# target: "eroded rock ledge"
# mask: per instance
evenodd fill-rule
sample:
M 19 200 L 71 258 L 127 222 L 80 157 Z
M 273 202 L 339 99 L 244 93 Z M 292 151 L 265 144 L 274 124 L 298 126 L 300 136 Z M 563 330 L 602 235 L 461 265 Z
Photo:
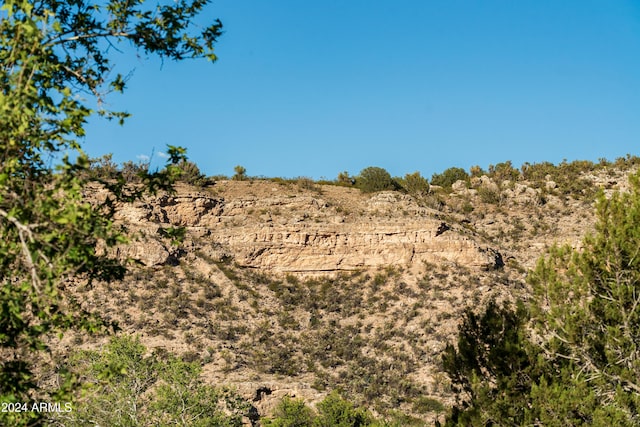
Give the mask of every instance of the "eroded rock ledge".
M 435 211 L 417 206 L 411 198 L 394 193 L 380 193 L 371 197 L 350 193 L 353 200 L 350 209 L 330 203 L 320 195 L 298 194 L 271 194 L 262 197 L 251 194 L 221 197 L 202 192 L 187 191 L 183 189 L 176 195 L 162 195 L 142 203 L 120 206 L 116 219 L 141 232 L 142 237 L 119 249 L 121 255 L 136 259 L 147 265 L 165 264 L 176 254 L 173 249 L 156 238 L 158 228 L 173 226 L 187 227 L 190 247 L 203 251 L 213 257 L 230 256 L 240 265 L 274 272 L 293 273 L 323 273 L 393 265 L 407 265 L 426 262 L 452 262 L 469 268 L 486 269 L 500 268 L 503 264 L 499 250 L 482 243 L 482 238 L 456 224 L 445 224 Z

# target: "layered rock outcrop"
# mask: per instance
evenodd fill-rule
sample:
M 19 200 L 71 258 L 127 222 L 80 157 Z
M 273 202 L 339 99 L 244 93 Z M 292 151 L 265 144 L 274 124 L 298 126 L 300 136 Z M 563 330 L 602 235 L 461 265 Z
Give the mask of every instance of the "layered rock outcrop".
M 138 260 L 147 265 L 163 264 L 171 257 L 171 248 L 156 239 L 158 228 L 174 226 L 186 227 L 193 246 L 213 257 L 230 256 L 240 265 L 274 272 L 297 273 L 322 273 L 394 265 L 447 262 L 455 263 L 471 268 L 486 269 L 499 268 L 503 263 L 498 249 L 479 243 L 483 239 L 464 228 L 452 225 L 442 232 L 442 220 L 437 212 L 417 205 L 411 198 L 394 193 L 382 193 L 372 196 L 351 195 L 354 200 L 349 209 L 330 203 L 320 195 L 292 194 L 261 196 L 240 194 L 233 197 L 217 197 L 208 193 L 180 191 L 177 195 L 165 195 L 134 205 L 121 206 L 117 218 L 133 227 L 141 229 L 146 237 L 130 243 L 127 248 L 120 248 L 121 254 Z
M 440 221 L 425 219 L 421 222 L 400 225 L 379 223 L 347 224 L 337 225 L 330 224 L 316 225 L 312 224 L 263 226 L 255 225 L 242 227 L 230 232 L 213 231 L 212 235 L 215 241 L 227 246 L 232 250 L 238 263 L 245 266 L 284 272 L 313 272 L 347 270 L 388 265 L 406 265 L 414 263 L 450 261 L 471 267 L 492 268 L 496 266 L 496 251 L 479 245 L 472 239 L 453 230 L 436 237 Z

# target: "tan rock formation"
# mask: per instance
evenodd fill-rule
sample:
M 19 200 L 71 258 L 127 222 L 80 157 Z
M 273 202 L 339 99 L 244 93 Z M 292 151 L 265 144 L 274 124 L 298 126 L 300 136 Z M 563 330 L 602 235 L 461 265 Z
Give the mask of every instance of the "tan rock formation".
M 306 195 L 259 197 L 249 195 L 229 199 L 196 193 L 182 193 L 176 196 L 165 195 L 134 206 L 122 206 L 117 217 L 133 226 L 147 230 L 149 238 L 131 242 L 129 250 L 122 249 L 122 254 L 150 265 L 165 263 L 171 249 L 155 240 L 155 231 L 160 226 L 184 226 L 190 229 L 198 229 L 202 238 L 198 239 L 198 245 L 208 252 L 230 254 L 239 265 L 277 272 L 315 273 L 371 268 L 389 265 L 407 265 L 426 262 L 435 263 L 445 261 L 481 269 L 492 269 L 501 263 L 498 249 L 477 243 L 483 239 L 458 226 L 448 227 L 446 232 L 437 233 L 442 222 L 436 211 L 418 207 L 410 197 L 388 192 L 361 199 L 359 209 L 364 214 L 348 218 L 343 216 L 323 198 Z M 399 220 L 393 214 L 401 209 L 412 214 Z

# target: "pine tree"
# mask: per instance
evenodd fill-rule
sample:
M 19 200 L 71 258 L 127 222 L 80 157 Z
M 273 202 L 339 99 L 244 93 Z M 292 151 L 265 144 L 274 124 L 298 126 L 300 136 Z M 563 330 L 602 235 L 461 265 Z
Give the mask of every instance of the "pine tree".
M 447 420 L 447 425 L 464 425 L 631 426 L 640 424 L 640 236 L 640 173 L 630 177 L 630 191 L 612 195 L 609 199 L 600 194 L 597 205 L 597 221 L 595 232 L 584 239 L 580 251 L 567 246 L 552 248 L 529 275 L 534 294 L 525 311 L 521 303 L 515 310 L 506 305 L 499 307 L 492 301 L 480 315 L 468 309 L 460 329 L 457 347 L 449 344 L 443 356 L 443 366 L 456 388 L 458 401 Z

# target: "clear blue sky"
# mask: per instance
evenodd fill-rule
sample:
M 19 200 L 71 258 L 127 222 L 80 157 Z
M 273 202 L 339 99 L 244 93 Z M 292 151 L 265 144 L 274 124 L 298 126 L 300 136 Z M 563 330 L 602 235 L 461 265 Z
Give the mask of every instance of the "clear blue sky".
M 584 159 L 614 158 L 628 154 L 640 155 L 640 0 L 488 0 L 484 1 L 428 0 L 334 0 L 312 1 L 288 0 L 217 0 L 206 11 L 222 20 L 225 32 L 216 48 L 219 59 L 214 65 L 203 60 L 178 63 L 117 57 L 120 68 L 135 68 L 126 93 L 109 97 L 112 108 L 125 109 L 134 115 L 123 127 L 100 119 L 90 121 L 86 145 L 91 156 L 112 152 L 117 162 L 150 155 L 155 149 L 154 164 L 164 161 L 157 155 L 168 144 L 186 146 L 191 159 L 207 174 L 233 174 L 234 165 L 243 165 L 251 176 L 334 178 L 343 170 L 355 175 L 366 166 L 381 166 L 395 176 L 419 170 L 425 177 L 453 166 L 486 166 L 511 159 L 514 163 Z

